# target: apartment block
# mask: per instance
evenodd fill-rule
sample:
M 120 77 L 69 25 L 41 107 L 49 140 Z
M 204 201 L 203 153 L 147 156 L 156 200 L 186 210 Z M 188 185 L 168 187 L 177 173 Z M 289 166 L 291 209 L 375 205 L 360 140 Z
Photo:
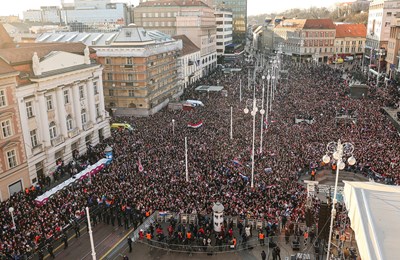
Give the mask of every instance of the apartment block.
M 206 4 L 200 1 L 189 1 L 179 0 L 175 1 L 167 0 L 153 1 L 143 2 L 134 8 L 134 21 L 136 25 L 141 26 L 149 30 L 158 30 L 164 33 L 172 36 L 179 35 L 185 35 L 200 49 L 201 55 L 200 65 L 202 66 L 202 76 L 207 75 L 215 68 L 217 63 L 216 42 L 216 20 L 213 9 Z
M 182 41 L 178 41 L 159 31 L 151 31 L 135 25 L 124 26 L 119 32 L 97 33 L 79 33 L 75 32 L 63 33 L 45 33 L 38 37 L 37 42 L 81 42 L 96 50 L 97 60 L 104 66 L 103 78 L 105 105 L 108 111 L 114 115 L 126 115 L 147 116 L 155 113 L 167 105 L 170 100 L 179 97 L 183 92 L 183 87 L 178 72 L 179 67 L 178 59 L 182 46 Z
M 362 57 L 364 52 L 366 37 L 367 27 L 363 24 L 336 24 L 335 54 L 343 57 L 347 56 Z

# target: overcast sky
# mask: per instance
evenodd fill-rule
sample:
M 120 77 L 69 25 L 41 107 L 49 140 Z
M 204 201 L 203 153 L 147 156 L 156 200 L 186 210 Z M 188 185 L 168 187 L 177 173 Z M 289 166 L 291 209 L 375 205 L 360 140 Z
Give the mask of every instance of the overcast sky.
M 248 15 L 252 15 L 265 13 L 278 12 L 294 8 L 308 8 L 312 6 L 319 7 L 323 6 L 328 7 L 332 6 L 336 2 L 342 2 L 346 0 L 248 0 Z M 22 11 L 29 9 L 39 9 L 40 6 L 46 6 L 51 5 L 60 6 L 61 0 L 1 0 L 0 5 L 0 15 L 20 15 L 20 18 L 22 18 Z M 134 5 L 138 4 L 139 0 L 120 0 L 111 2 L 125 2 L 130 3 Z M 73 0 L 67 0 L 64 2 L 73 2 Z M 347 2 L 353 1 L 355 0 L 347 0 Z

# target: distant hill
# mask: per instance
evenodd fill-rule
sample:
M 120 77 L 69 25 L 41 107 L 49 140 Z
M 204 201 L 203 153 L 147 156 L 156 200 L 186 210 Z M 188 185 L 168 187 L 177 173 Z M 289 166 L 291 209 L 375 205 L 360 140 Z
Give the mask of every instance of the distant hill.
M 368 10 L 355 9 L 351 10 L 340 10 L 336 9 L 332 11 L 324 7 L 320 8 L 313 7 L 308 9 L 292 9 L 279 13 L 264 14 L 253 16 L 248 16 L 248 24 L 256 24 L 260 25 L 263 24 L 266 17 L 273 18 L 277 16 L 282 16 L 286 18 L 311 19 L 316 19 L 329 18 L 336 22 L 356 23 L 360 23 L 367 24 L 368 18 Z

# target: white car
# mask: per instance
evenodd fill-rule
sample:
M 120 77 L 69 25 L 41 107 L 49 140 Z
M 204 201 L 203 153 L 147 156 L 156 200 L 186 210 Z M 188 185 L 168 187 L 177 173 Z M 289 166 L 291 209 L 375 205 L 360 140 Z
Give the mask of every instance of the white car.
M 352 56 L 346 56 L 345 59 L 345 61 L 353 61 L 354 59 L 354 57 Z

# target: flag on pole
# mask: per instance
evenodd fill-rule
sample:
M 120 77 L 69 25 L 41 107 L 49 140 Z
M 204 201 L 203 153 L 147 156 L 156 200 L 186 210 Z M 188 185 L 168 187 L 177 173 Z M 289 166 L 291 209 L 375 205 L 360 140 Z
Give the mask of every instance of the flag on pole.
M 232 159 L 233 164 L 236 166 L 242 166 L 242 162 L 241 164 L 240 161 L 236 158 L 235 157 L 233 161 Z
M 144 169 L 141 163 L 140 157 L 138 160 L 138 170 L 139 172 L 143 172 Z
M 238 174 L 242 177 L 240 178 L 244 179 L 246 181 L 250 180 L 249 179 L 249 178 L 241 173 Z
M 187 127 L 194 128 L 198 128 L 202 126 L 203 125 L 203 121 L 202 120 L 197 123 L 189 123 L 188 122 Z

